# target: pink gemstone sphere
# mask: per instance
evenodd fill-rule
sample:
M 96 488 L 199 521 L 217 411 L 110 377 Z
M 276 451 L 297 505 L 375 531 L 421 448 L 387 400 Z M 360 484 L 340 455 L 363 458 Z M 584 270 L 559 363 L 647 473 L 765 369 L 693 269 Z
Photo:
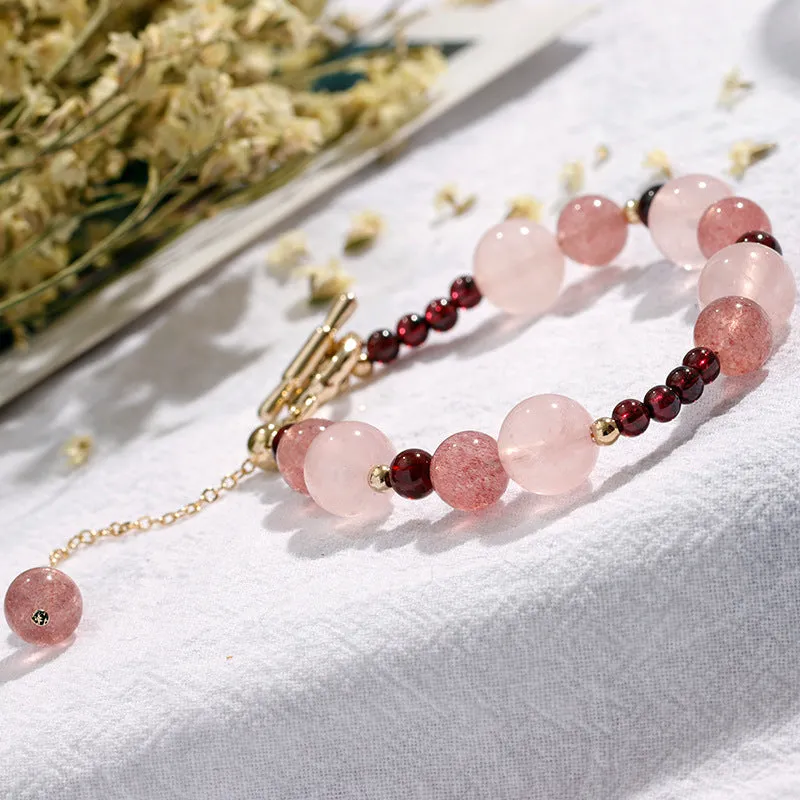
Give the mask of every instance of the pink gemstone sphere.
M 81 594 L 75 582 L 63 572 L 49 567 L 28 569 L 13 580 L 6 594 L 4 604 L 5 617 L 9 626 L 20 638 L 29 643 L 42 646 L 55 645 L 66 641 L 75 631 L 82 617 L 83 604 Z
M 554 236 L 543 226 L 529 220 L 511 219 L 490 228 L 479 241 L 474 256 L 474 280 L 483 296 L 496 307 L 512 314 L 540 315 L 550 308 L 558 296 L 564 279 L 565 261 Z
M 771 324 L 765 311 L 755 302 L 746 298 L 733 296 L 716 299 L 703 309 L 695 323 L 694 338 L 696 346 L 706 347 L 717 353 L 722 373 L 731 376 L 743 375 L 760 369 L 770 356 L 773 340 Z
M 544 495 L 555 495 L 571 491 L 580 485 L 588 476 L 596 463 L 598 447 L 593 442 L 590 432 L 591 418 L 587 410 L 574 400 L 558 394 L 546 394 L 531 397 L 518 404 L 508 415 L 503 422 L 498 440 L 501 461 L 511 479 L 528 491 Z
M 276 462 L 279 470 L 289 486 L 295 491 L 308 495 L 309 493 L 305 480 L 304 471 L 305 458 L 312 441 L 332 423 L 327 420 L 316 418 L 310 418 L 293 424 L 286 428 L 281 436 L 276 453 Z
M 369 517 L 379 516 L 389 510 L 390 503 L 389 493 L 380 493 L 373 490 L 368 484 L 369 473 L 374 466 L 391 464 L 395 454 L 392 444 L 382 432 L 369 424 L 348 421 L 332 424 L 315 438 L 308 449 L 305 460 L 305 480 L 310 496 L 320 507 L 337 516 L 348 517 L 362 516 Z
M 622 209 L 610 199 L 597 195 L 586 195 L 577 197 L 568 202 L 560 214 L 557 226 L 557 240 L 565 255 L 577 262 L 591 266 L 607 266 L 623 251 L 628 235 L 628 223 Z
M 774 330 L 779 330 L 788 320 L 796 303 L 796 280 L 793 272 L 781 255 L 771 248 L 755 243 L 735 243 L 724 248 L 711 257 L 701 272 L 698 284 L 698 292 L 701 309 L 719 297 L 734 296 L 746 297 L 758 303 L 768 315 Z
M 731 195 L 731 188 L 722 181 L 707 175 L 694 174 L 671 179 L 661 187 L 652 201 L 648 215 L 648 227 L 656 245 L 666 258 L 687 269 L 694 269 L 703 265 L 705 259 L 698 243 L 698 225 L 704 213 L 712 203 Z
M 736 242 L 740 236 L 755 230 L 771 233 L 771 221 L 761 207 L 749 199 L 741 197 L 727 197 L 711 204 L 703 214 L 698 225 L 697 234 L 698 243 L 705 258 L 709 258 L 723 248 Z
M 444 502 L 456 509 L 466 511 L 477 511 L 496 504 L 507 488 L 509 479 L 500 460 L 497 441 L 483 432 L 463 431 L 452 435 L 442 442 L 436 450 L 431 461 L 430 473 L 434 489 Z

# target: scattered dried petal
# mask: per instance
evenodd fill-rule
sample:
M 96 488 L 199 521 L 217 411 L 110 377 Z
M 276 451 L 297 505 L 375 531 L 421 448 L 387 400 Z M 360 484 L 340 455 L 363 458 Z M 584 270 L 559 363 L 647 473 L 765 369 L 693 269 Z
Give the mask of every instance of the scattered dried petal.
M 541 220 L 544 208 L 543 204 L 535 198 L 529 195 L 524 195 L 512 198 L 509 204 L 509 209 L 506 219 L 519 218 L 523 218 L 532 220 L 538 222 Z
M 354 216 L 351 223 L 351 227 L 347 234 L 344 248 L 346 253 L 351 254 L 362 252 L 372 246 L 385 227 L 384 219 L 377 213 L 372 211 L 364 211 Z
M 610 159 L 611 153 L 610 148 L 604 144 L 599 144 L 595 149 L 595 157 L 594 164 L 595 168 L 599 167 Z
M 308 245 L 305 233 L 300 230 L 291 230 L 280 237 L 273 248 L 267 253 L 267 262 L 271 269 L 276 272 L 285 273 L 299 266 L 309 255 Z
M 338 259 L 332 258 L 326 264 L 306 267 L 298 270 L 296 274 L 309 277 L 310 295 L 309 300 L 312 304 L 328 302 L 342 293 L 347 291 L 354 281 L 354 278 L 343 270 Z
M 673 175 L 672 167 L 666 154 L 662 149 L 654 149 L 647 154 L 643 162 L 643 166 L 647 169 L 651 170 L 667 179 L 671 178 Z
M 63 447 L 63 451 L 68 460 L 69 464 L 73 467 L 79 467 L 86 463 L 92 452 L 94 445 L 92 437 L 88 435 L 75 435 L 68 440 Z
M 755 88 L 753 82 L 742 79 L 739 68 L 735 67 L 728 73 L 724 76 L 722 85 L 718 99 L 718 105 L 731 111 L 738 103 L 742 101 L 747 94 Z
M 474 207 L 477 201 L 477 196 L 473 194 L 468 195 L 461 199 L 458 194 L 458 190 L 455 184 L 448 184 L 436 193 L 434 200 L 435 208 L 440 211 L 447 210 L 454 216 L 460 216 L 465 214 Z
M 731 165 L 729 169 L 730 174 L 738 179 L 742 178 L 750 167 L 771 155 L 778 147 L 777 143 L 758 143 L 748 139 L 737 142 L 733 145 L 729 154 Z
M 581 191 L 585 183 L 585 170 L 582 161 L 568 162 L 563 168 L 561 174 L 561 181 L 564 189 L 568 195 L 573 195 Z

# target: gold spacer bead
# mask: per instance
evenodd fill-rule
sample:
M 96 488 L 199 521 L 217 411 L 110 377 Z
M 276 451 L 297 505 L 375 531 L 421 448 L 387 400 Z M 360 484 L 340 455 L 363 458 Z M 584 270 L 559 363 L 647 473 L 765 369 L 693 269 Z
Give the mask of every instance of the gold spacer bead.
M 624 206 L 624 212 L 626 219 L 629 224 L 641 224 L 642 221 L 639 215 L 638 208 L 638 200 L 633 199 L 629 199 Z
M 590 428 L 592 438 L 597 445 L 602 446 L 609 446 L 615 443 L 620 436 L 620 431 L 616 423 L 612 418 L 606 417 L 596 419 L 591 425 Z
M 377 492 L 383 492 L 387 491 L 391 488 L 389 482 L 390 469 L 388 465 L 379 465 L 373 467 L 370 471 L 368 477 L 368 481 L 370 488 Z
M 276 468 L 274 457 L 272 451 L 272 443 L 280 427 L 274 423 L 268 423 L 257 428 L 252 432 L 248 440 L 247 447 L 253 462 L 260 468 L 266 470 L 272 470 Z
M 356 364 L 353 369 L 353 374 L 360 379 L 365 379 L 370 377 L 373 372 L 373 363 L 369 360 L 365 351 L 362 351 Z

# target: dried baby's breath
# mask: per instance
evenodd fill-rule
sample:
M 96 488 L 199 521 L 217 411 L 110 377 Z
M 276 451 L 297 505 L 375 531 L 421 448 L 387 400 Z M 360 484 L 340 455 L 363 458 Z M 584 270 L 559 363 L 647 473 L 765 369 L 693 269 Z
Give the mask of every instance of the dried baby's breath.
M 574 161 L 566 164 L 561 171 L 561 183 L 566 193 L 571 196 L 581 191 L 585 183 L 585 170 L 582 161 Z
M 381 215 L 376 212 L 368 210 L 355 215 L 351 222 L 351 226 L 346 236 L 344 249 L 346 253 L 351 254 L 359 253 L 373 246 L 378 237 L 385 227 L 385 222 Z
M 338 259 L 332 258 L 325 264 L 309 266 L 300 269 L 294 274 L 308 276 L 310 293 L 309 299 L 312 304 L 328 302 L 349 289 L 355 279 L 343 270 L 341 264 Z
M 760 143 L 749 139 L 739 141 L 732 146 L 729 155 L 731 165 L 728 172 L 737 179 L 743 178 L 749 168 L 755 164 L 763 160 L 773 153 L 778 147 L 777 143 Z
M 506 217 L 507 219 L 518 218 L 523 218 L 532 220 L 538 222 L 541 220 L 544 208 L 543 204 L 535 198 L 529 195 L 522 195 L 511 199 L 509 203 L 509 210 Z
M 647 153 L 643 162 L 643 167 L 656 173 L 668 179 L 672 177 L 673 171 L 668 157 L 664 151 L 660 149 L 655 149 Z
M 279 273 L 285 273 L 290 271 L 302 264 L 309 254 L 308 245 L 305 233 L 300 230 L 291 230 L 282 235 L 267 255 L 267 262 L 272 271 Z
M 753 82 L 743 79 L 739 68 L 734 68 L 724 76 L 722 86 L 718 98 L 718 105 L 728 110 L 732 110 L 737 104 L 743 100 L 747 93 L 753 90 L 754 86 Z
M 607 162 L 611 156 L 611 151 L 608 145 L 602 144 L 598 144 L 595 149 L 594 167 L 597 168 Z
M 447 184 L 435 194 L 434 205 L 437 211 L 441 212 L 446 211 L 455 216 L 460 216 L 465 214 L 473 208 L 477 201 L 477 196 L 473 194 L 461 198 L 458 188 L 455 184 Z
M 74 435 L 64 444 L 63 451 L 70 465 L 74 467 L 79 467 L 86 463 L 93 450 L 94 444 L 92 437 L 88 435 Z

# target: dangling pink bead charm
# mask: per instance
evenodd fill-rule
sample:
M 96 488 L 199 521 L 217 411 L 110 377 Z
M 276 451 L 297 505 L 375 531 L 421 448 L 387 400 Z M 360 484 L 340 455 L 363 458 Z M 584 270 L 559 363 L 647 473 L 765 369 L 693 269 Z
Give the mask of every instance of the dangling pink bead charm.
M 59 644 L 69 639 L 76 629 L 82 617 L 83 604 L 81 594 L 75 582 L 60 570 L 48 567 L 28 569 L 21 574 L 11 583 L 5 597 L 4 610 L 7 623 L 14 633 L 28 643 L 43 646 Z
M 511 411 L 503 422 L 498 440 L 500 458 L 506 471 L 513 480 L 528 491 L 544 495 L 555 495 L 568 492 L 576 488 L 588 477 L 596 463 L 599 448 L 593 442 L 590 432 L 592 419 L 587 410 L 570 398 L 555 394 L 536 395 L 521 402 Z
M 762 208 L 749 199 L 741 197 L 726 197 L 711 204 L 702 216 L 698 225 L 697 234 L 698 243 L 705 258 L 709 258 L 723 248 L 733 244 L 743 235 L 751 231 L 763 231 L 770 234 L 772 229 L 769 218 Z
M 607 266 L 623 251 L 628 235 L 628 223 L 621 208 L 608 198 L 596 195 L 586 195 L 573 198 L 562 210 L 557 225 L 557 240 L 564 254 L 576 262 L 590 266 Z
M 368 424 L 351 421 L 334 423 L 315 438 L 306 452 L 304 473 L 306 486 L 312 499 L 321 507 L 332 514 L 344 517 L 375 517 L 387 512 L 391 504 L 388 494 L 375 492 L 370 486 L 368 481 L 370 470 L 375 466 L 391 464 L 396 452 L 388 438 L 378 429 Z

